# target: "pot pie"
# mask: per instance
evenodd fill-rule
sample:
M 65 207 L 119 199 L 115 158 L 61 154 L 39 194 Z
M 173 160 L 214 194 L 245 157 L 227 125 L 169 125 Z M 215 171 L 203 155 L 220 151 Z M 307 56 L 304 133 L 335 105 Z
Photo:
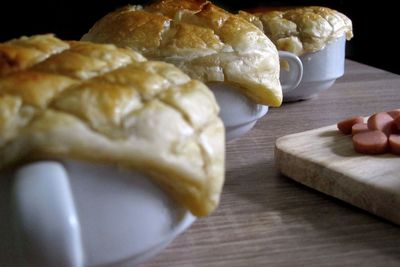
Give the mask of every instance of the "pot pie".
M 150 59 L 162 60 L 174 64 L 194 79 L 198 79 L 204 82 L 225 82 L 236 86 L 255 103 L 276 107 L 282 104 L 282 92 L 279 80 L 279 59 L 277 49 L 261 30 L 240 16 L 232 14 L 204 0 L 162 0 L 147 6 L 127 6 L 108 14 L 95 23 L 88 33 L 83 36 L 82 40 L 100 43 L 112 43 L 120 47 L 128 47 L 143 54 Z
M 202 83 L 192 79 L 171 64 L 147 60 L 140 54 L 129 49 L 118 48 L 113 45 L 95 44 L 77 41 L 63 41 L 51 35 L 40 35 L 12 40 L 0 45 L 0 169 L 32 160 L 53 159 L 72 159 L 92 162 L 109 163 L 143 172 L 160 184 L 171 196 L 197 216 L 204 216 L 213 211 L 218 204 L 224 178 L 224 127 L 218 116 L 219 108 L 211 91 Z
M 328 44 L 333 42 L 344 35 L 348 41 L 353 37 L 351 20 L 343 14 L 330 8 L 314 6 L 309 7 L 287 8 L 267 8 L 254 12 L 259 18 L 262 23 L 265 34 L 269 37 L 279 50 L 291 52 L 297 55 L 314 52 L 321 50 Z

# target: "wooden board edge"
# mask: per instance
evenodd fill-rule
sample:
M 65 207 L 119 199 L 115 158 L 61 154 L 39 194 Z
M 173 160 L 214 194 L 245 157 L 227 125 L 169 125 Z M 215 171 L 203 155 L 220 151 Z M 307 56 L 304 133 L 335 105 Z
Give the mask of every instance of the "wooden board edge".
M 350 184 L 346 187 L 342 187 L 343 194 L 339 194 L 337 190 L 330 191 L 325 188 L 335 188 L 335 186 L 340 186 L 337 181 L 325 177 L 333 176 L 340 177 L 341 174 L 333 170 L 327 169 L 319 165 L 315 162 L 305 160 L 300 158 L 281 148 L 278 142 L 276 142 L 274 152 L 275 156 L 275 166 L 282 174 L 295 181 L 308 187 L 327 195 L 338 199 L 369 212 L 377 216 L 388 220 L 396 224 L 400 225 L 400 212 L 393 212 L 393 210 L 387 207 L 371 202 L 369 197 L 368 197 L 370 190 L 366 184 L 363 188 L 359 190 L 359 194 L 355 197 L 351 196 L 354 192 L 348 189 L 353 181 L 350 180 Z M 301 169 L 293 170 L 289 169 L 288 164 L 281 164 L 284 162 L 286 163 L 292 161 L 297 161 Z M 400 207 L 400 201 L 391 205 L 395 207 Z M 386 198 L 383 192 L 378 192 L 381 195 L 376 197 Z M 331 186 L 327 186 L 322 183 L 332 184 Z

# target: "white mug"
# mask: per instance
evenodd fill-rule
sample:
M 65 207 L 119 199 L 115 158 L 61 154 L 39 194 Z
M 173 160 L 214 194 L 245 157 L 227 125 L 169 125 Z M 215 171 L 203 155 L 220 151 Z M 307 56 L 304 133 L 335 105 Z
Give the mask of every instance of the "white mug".
M 220 116 L 225 126 L 226 132 L 226 137 L 227 141 L 235 139 L 245 134 L 251 130 L 259 119 L 268 113 L 268 106 L 257 104 L 247 97 L 237 85 L 219 82 L 211 82 L 206 85 L 212 90 L 220 108 Z M 296 89 L 301 81 L 303 73 L 303 68 L 302 63 L 297 56 L 289 52 L 279 51 L 280 58 L 285 60 L 289 63 L 290 71 L 290 76 L 283 83 L 281 82 L 283 93 L 289 92 Z
M 299 85 L 293 90 L 283 92 L 283 101 L 288 102 L 309 99 L 315 96 L 322 91 L 329 89 L 339 77 L 343 76 L 344 72 L 345 58 L 345 44 L 346 40 L 344 35 L 333 42 L 329 44 L 322 50 L 312 53 L 307 53 L 299 57 L 303 66 L 303 76 Z M 293 75 L 291 71 L 288 72 L 282 69 L 280 75 L 282 83 L 291 80 Z
M 100 266 L 135 266 L 156 254 L 169 244 L 174 238 L 188 228 L 196 218 L 177 204 L 155 184 L 145 176 L 137 172 L 118 169 L 116 166 L 72 161 L 43 161 L 25 165 L 18 169 L 0 173 L 1 201 L 0 206 L 1 218 L 8 218 L 0 224 L 3 232 L 0 242 L 6 242 L 10 251 L 0 254 L 0 264 L 4 266 L 63 266 L 67 267 Z

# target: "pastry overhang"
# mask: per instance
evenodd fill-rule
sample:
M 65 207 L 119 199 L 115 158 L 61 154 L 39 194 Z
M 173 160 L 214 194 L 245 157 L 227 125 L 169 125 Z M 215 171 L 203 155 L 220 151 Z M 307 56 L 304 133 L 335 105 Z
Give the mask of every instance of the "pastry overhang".
M 263 11 L 254 12 L 262 22 L 265 34 L 271 39 L 278 49 L 291 52 L 300 55 L 321 50 L 328 44 L 343 36 L 349 41 L 353 36 L 351 20 L 343 14 L 330 8 L 313 6 L 308 7 L 290 8 L 267 8 Z
M 145 7 L 139 6 L 126 6 L 107 15 L 98 21 L 82 39 L 83 40 L 101 43 L 113 43 L 120 47 L 128 47 L 143 54 L 150 59 L 164 60 L 177 66 L 194 79 L 198 79 L 204 82 L 226 82 L 238 85 L 245 94 L 257 103 L 272 106 L 280 106 L 282 102 L 282 93 L 279 78 L 279 57 L 275 46 L 261 30 L 238 15 L 232 14 L 206 1 L 192 0 L 163 0 Z
M 179 202 L 196 216 L 204 216 L 214 210 L 219 201 L 224 178 L 224 155 L 225 151 L 224 128 L 218 116 L 219 109 L 212 93 L 204 84 L 189 77 L 171 64 L 147 60 L 137 52 L 108 45 L 74 41 L 66 42 L 51 35 L 40 35 L 12 40 L 0 45 L 0 169 L 32 160 L 51 159 L 72 159 L 113 164 L 143 172 L 153 178 Z

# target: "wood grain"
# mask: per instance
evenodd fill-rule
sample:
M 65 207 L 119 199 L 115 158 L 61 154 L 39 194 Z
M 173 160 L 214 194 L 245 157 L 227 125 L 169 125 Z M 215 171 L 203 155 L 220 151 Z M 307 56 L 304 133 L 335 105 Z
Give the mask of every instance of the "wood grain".
M 281 137 L 276 141 L 275 156 L 278 169 L 284 174 L 303 184 L 354 205 L 400 225 L 400 157 L 389 153 L 381 155 L 370 156 L 356 153 L 353 148 L 351 137 L 341 134 L 335 125 Z
M 334 124 L 341 119 L 357 114 L 365 116 L 378 111 L 393 109 L 400 107 L 400 76 L 350 61 L 346 61 L 346 75 L 335 83 L 333 87 L 310 100 L 285 104 L 279 108 L 271 108 L 267 115 L 260 120 L 252 131 L 245 136 L 229 144 L 227 148 L 227 167 L 226 180 L 221 204 L 211 216 L 197 220 L 189 230 L 180 236 L 160 254 L 141 266 L 146 267 L 205 267 L 228 266 L 232 267 L 259 266 L 400 266 L 400 228 L 393 224 L 355 207 L 304 186 L 280 174 L 274 164 L 274 144 L 278 137 Z

